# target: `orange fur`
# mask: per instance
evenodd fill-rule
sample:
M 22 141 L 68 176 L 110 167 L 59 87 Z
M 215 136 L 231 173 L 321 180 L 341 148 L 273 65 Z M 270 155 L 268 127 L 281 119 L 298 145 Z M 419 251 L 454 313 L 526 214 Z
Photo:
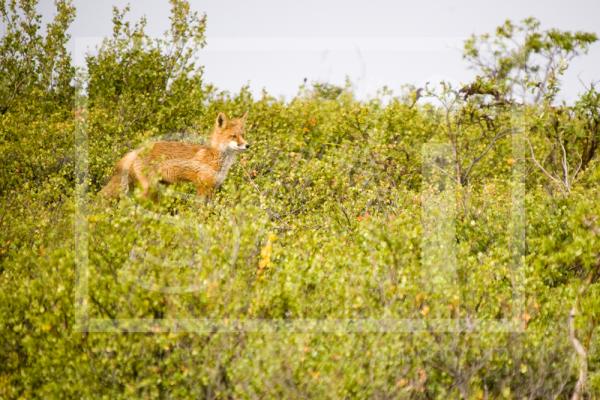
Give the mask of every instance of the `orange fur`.
M 196 186 L 198 194 L 209 197 L 222 183 L 238 152 L 245 150 L 249 147 L 243 136 L 246 114 L 241 118 L 229 120 L 223 113 L 219 113 L 209 143 L 205 145 L 191 143 L 170 141 L 163 141 L 151 143 L 147 148 L 134 150 L 128 153 L 117 163 L 114 175 L 100 193 L 108 197 L 115 197 L 127 191 L 131 184 L 136 182 L 141 186 L 144 197 L 148 196 L 151 189 L 158 180 L 168 184 L 183 181 L 192 182 Z

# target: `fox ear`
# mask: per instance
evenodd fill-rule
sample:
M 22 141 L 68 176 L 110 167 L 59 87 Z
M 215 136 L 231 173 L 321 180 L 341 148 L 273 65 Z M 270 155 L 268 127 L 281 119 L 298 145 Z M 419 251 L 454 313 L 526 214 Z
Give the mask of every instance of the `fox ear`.
M 245 122 L 247 121 L 248 113 L 248 111 L 246 111 L 241 118 L 242 121 Z
M 223 112 L 219 112 L 218 117 L 217 115 L 216 123 L 217 127 L 221 128 L 225 125 L 227 121 L 227 117 L 226 116 Z

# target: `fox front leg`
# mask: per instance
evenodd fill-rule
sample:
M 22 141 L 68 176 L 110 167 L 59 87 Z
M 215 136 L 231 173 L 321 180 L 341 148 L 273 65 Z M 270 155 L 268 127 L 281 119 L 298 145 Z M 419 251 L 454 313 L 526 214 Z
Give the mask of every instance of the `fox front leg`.
M 215 188 L 215 179 L 214 174 L 209 173 L 205 173 L 201 175 L 203 176 L 199 176 L 196 182 L 197 192 L 198 196 L 203 197 L 206 203 L 210 202 L 213 196 Z
M 198 185 L 197 188 L 197 192 L 198 196 L 203 198 L 205 201 L 205 203 L 209 203 L 212 199 L 214 193 L 214 189 L 211 187 L 207 185 L 203 184 L 204 185 Z

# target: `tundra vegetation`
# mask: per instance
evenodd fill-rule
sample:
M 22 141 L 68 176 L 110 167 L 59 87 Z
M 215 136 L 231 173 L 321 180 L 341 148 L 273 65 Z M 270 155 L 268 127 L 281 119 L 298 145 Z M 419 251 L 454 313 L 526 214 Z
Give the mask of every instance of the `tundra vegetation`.
M 459 87 L 443 82 L 393 93 L 387 89 L 368 101 L 355 98 L 350 84 L 307 83 L 287 102 L 266 93 L 255 99 L 247 88 L 228 94 L 204 81 L 201 58 L 207 20 L 182 0 L 171 0 L 170 28 L 160 40 L 146 35 L 145 20 L 129 22 L 126 9 L 113 11 L 113 34 L 85 59 L 85 68 L 75 68 L 66 44 L 76 11 L 68 0 L 57 0 L 55 17 L 44 26 L 34 0 L 0 0 L 2 22 L 6 28 L 0 41 L 0 398 L 7 398 L 505 398 L 596 398 L 600 396 L 600 342 L 596 331 L 600 320 L 600 163 L 600 93 L 589 83 L 571 105 L 557 100 L 561 79 L 573 58 L 584 54 L 597 38 L 593 33 L 544 30 L 536 19 L 505 23 L 494 32 L 467 40 L 463 55 L 477 77 Z M 147 141 L 177 131 L 201 142 L 221 110 L 232 117 L 249 111 L 246 139 L 253 145 L 232 168 L 220 191 L 208 205 L 198 201 L 190 184 L 162 188 L 158 203 L 144 201 L 137 193 L 110 203 L 96 196 L 119 157 Z M 216 321 L 215 328 L 148 325 L 143 329 L 121 324 L 92 325 L 93 320 Z M 234 320 L 247 329 L 224 329 Z

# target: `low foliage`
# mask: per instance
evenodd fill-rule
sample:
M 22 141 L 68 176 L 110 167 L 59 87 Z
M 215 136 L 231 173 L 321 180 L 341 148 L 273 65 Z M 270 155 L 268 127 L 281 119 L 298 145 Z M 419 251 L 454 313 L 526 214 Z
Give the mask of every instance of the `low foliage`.
M 0 203 L 0 398 L 305 398 L 566 398 L 573 393 L 593 397 L 600 394 L 600 356 L 597 336 L 600 259 L 600 167 L 597 156 L 600 97 L 592 86 L 574 105 L 555 105 L 548 81 L 527 87 L 546 101 L 519 102 L 510 88 L 524 63 L 515 62 L 515 54 L 573 53 L 595 41 L 595 35 L 540 30 L 538 22 L 526 20 L 519 30 L 510 22 L 498 29 L 496 45 L 517 32 L 527 32 L 525 52 L 502 53 L 498 68 L 480 68 L 481 76 L 461 89 L 444 84 L 387 99 L 356 100 L 350 88 L 321 83 L 304 86 L 290 102 L 266 95 L 254 100 L 246 87 L 236 94 L 223 93 L 204 83 L 191 48 L 204 45 L 205 17 L 192 13 L 186 1 L 172 0 L 171 29 L 162 40 L 151 40 L 144 31 L 144 21 L 130 26 L 123 11 L 114 10 L 114 33 L 87 62 L 86 71 L 72 87 L 74 72 L 64 48 L 65 29 L 75 12 L 68 2 L 58 2 L 56 19 L 42 36 L 33 1 L 0 1 L 3 19 L 12 21 L 0 43 L 0 71 L 18 71 L 0 79 Z M 130 148 L 175 132 L 189 140 L 203 141 L 220 110 L 234 117 L 249 111 L 247 134 L 252 149 L 241 156 L 212 203 L 197 200 L 190 184 L 162 188 L 159 203 L 145 202 L 136 193 L 112 203 L 95 195 L 111 174 L 114 162 Z M 222 328 L 183 332 L 151 325 L 151 332 L 138 332 L 124 320 L 213 321 Z M 15 79 L 30 68 L 37 79 L 15 91 Z M 122 321 L 101 326 L 105 333 L 81 331 L 94 326 L 93 319 Z M 467 60 L 479 57 L 477 38 L 466 43 Z M 461 321 L 459 330 L 435 327 L 440 320 Z M 234 321 L 261 329 L 225 330 Z M 585 357 L 576 352 L 575 341 L 583 346 Z M 386 330 L 385 323 L 406 322 Z M 86 284 L 84 298 L 76 290 Z

